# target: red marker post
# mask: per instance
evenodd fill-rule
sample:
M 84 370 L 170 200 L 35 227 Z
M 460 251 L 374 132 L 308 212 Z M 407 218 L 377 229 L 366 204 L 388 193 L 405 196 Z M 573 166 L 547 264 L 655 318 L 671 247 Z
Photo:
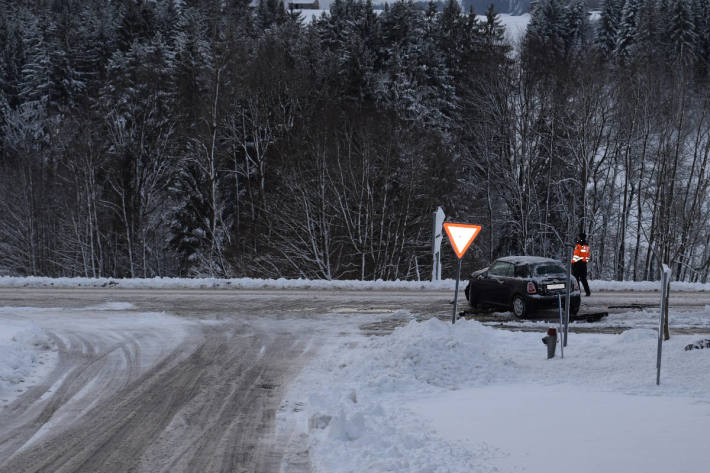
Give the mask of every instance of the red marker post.
M 454 304 L 452 319 L 452 324 L 455 324 L 457 307 L 458 290 L 461 270 L 462 258 L 474 240 L 480 232 L 482 226 L 457 223 L 444 223 L 443 225 L 448 237 L 450 243 L 458 258 L 458 263 L 456 280 Z

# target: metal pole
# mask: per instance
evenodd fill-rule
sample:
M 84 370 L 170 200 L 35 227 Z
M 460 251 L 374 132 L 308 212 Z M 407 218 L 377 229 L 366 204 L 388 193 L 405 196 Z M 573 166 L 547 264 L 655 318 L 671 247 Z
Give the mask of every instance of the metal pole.
M 661 277 L 662 286 L 660 311 L 658 336 L 657 359 L 657 371 L 656 384 L 660 386 L 660 374 L 662 354 L 663 331 L 665 315 L 665 302 L 667 287 L 667 283 L 668 273 L 664 270 Z
M 433 219 L 432 223 L 433 227 L 432 236 L 432 253 L 433 257 L 432 272 L 432 281 L 436 281 L 440 279 L 437 277 L 438 271 L 439 260 L 436 247 L 437 229 L 437 212 L 433 212 Z
M 568 334 L 568 329 L 570 313 L 570 306 L 571 280 L 571 255 L 567 259 L 567 268 L 566 291 L 566 304 L 565 319 L 563 340 L 562 344 L 565 348 L 567 346 Z M 572 250 L 572 254 L 575 252 Z
M 459 283 L 461 268 L 462 261 L 459 257 L 458 262 L 456 280 L 455 291 L 454 304 L 452 316 L 452 324 L 455 324 L 456 319 L 457 307 L 457 303 Z
M 560 325 L 560 337 L 562 337 L 563 320 L 563 316 L 561 304 L 561 296 L 562 295 L 558 294 L 558 306 Z M 564 357 L 564 348 L 563 343 L 560 343 L 561 358 L 563 359 Z

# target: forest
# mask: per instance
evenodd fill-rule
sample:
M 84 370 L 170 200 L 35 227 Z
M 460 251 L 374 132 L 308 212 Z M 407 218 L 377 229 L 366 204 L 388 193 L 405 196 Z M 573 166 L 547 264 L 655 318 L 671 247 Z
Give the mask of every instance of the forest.
M 115 277 L 196 276 L 231 277 L 293 277 L 335 279 L 428 279 L 431 274 L 432 213 L 441 205 L 450 220 L 483 225 L 482 233 L 464 259 L 464 271 L 478 269 L 503 254 L 528 254 L 567 259 L 576 233 L 586 231 L 592 250 L 590 277 L 621 280 L 658 280 L 660 264 L 670 264 L 675 280 L 707 282 L 710 274 L 710 67 L 710 0 L 603 0 L 600 11 L 591 15 L 583 0 L 539 0 L 533 4 L 527 33 L 511 41 L 492 7 L 485 12 L 464 11 L 456 1 L 425 6 L 399 0 L 374 13 L 370 1 L 335 0 L 328 14 L 309 21 L 273 0 L 0 0 L 0 275 Z M 455 255 L 444 248 L 444 277 L 453 276 Z

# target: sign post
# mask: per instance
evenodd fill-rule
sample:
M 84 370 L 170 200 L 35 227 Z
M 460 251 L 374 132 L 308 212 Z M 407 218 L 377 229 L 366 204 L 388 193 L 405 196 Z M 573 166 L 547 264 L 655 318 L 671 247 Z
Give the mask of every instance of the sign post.
M 452 324 L 455 324 L 457 308 L 458 291 L 462 260 L 463 256 L 473 241 L 481 231 L 481 226 L 457 223 L 444 223 L 443 225 L 449 239 L 449 241 L 458 258 L 458 262 L 456 279 L 454 303 L 452 318 Z
M 432 250 L 433 254 L 432 277 L 432 281 L 437 281 L 441 280 L 441 271 L 440 250 L 443 237 L 442 230 L 442 226 L 445 219 L 445 215 L 441 207 L 438 207 L 436 212 L 433 213 L 433 229 Z

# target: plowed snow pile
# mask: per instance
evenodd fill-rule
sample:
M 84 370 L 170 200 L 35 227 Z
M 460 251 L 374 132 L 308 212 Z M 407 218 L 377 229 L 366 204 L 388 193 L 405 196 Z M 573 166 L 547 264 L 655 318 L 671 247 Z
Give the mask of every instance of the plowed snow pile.
M 391 336 L 345 339 L 341 345 L 326 347 L 292 386 L 278 420 L 296 424 L 308 437 L 310 458 L 316 472 L 490 472 L 523 471 L 574 472 L 623 471 L 662 472 L 699 471 L 707 464 L 705 425 L 710 412 L 710 350 L 682 350 L 698 336 L 675 336 L 664 344 L 662 385 L 655 386 L 657 333 L 647 329 L 634 329 L 619 335 L 571 335 L 564 359 L 546 359 L 540 333 L 507 332 L 490 328 L 473 321 L 460 321 L 455 325 L 434 319 L 396 329 Z
M 47 333 L 33 323 L 19 318 L 4 317 L 0 327 L 0 409 L 6 405 L 49 372 L 54 365 L 56 358 L 55 344 L 50 338 Z M 0 311 L 5 310 L 1 306 Z

